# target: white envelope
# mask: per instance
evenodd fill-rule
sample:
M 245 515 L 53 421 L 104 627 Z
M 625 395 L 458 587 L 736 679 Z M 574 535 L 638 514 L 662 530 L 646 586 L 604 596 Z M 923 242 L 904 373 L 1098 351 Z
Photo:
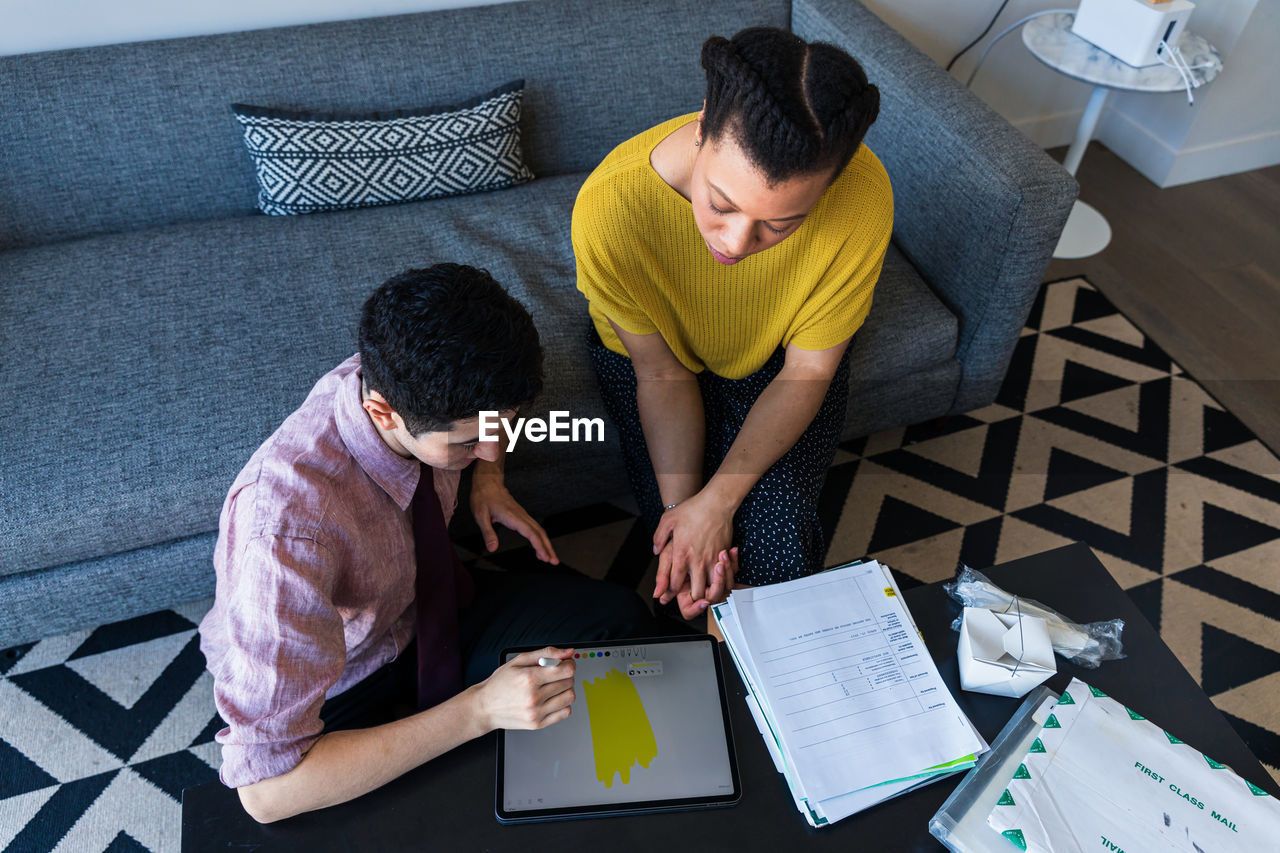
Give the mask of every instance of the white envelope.
M 1010 841 L 1003 848 L 1011 853 L 1100 853 L 1156 851 L 1163 853 L 1251 853 L 1280 850 L 1280 803 L 1266 792 L 1110 697 L 1074 678 L 1051 713 L 988 816 L 987 825 Z
M 963 688 L 972 691 L 1018 698 L 1023 696 L 1056 672 L 1056 664 L 1046 621 L 1041 618 L 1025 614 L 997 613 L 981 608 L 965 607 L 963 614 L 958 647 L 959 670 Z

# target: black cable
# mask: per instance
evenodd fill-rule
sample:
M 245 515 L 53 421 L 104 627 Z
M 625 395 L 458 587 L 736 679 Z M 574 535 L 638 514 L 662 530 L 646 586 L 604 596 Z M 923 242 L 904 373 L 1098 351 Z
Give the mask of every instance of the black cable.
M 949 72 L 958 59 L 978 43 L 989 33 L 993 26 L 1008 4 L 1009 0 L 1003 0 L 999 8 L 984 30 L 977 37 L 954 56 L 945 66 L 945 70 Z

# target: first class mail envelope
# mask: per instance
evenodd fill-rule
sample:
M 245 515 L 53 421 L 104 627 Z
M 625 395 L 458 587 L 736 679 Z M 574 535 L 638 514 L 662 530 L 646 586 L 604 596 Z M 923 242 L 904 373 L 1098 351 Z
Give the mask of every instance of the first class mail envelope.
M 1253 853 L 1280 848 L 1280 803 L 1261 789 L 1086 683 L 1074 678 L 1058 702 L 988 818 L 988 824 L 1018 848 L 1033 853 L 1147 853 L 1151 851 L 1180 851 L 1184 853 Z

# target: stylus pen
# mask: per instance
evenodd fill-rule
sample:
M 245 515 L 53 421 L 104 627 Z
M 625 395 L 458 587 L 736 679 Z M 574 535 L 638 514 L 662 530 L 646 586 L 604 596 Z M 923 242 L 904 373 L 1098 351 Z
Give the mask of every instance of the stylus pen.
M 540 657 L 538 661 L 539 666 L 546 667 L 553 667 L 557 666 L 561 663 L 561 659 L 554 658 Z

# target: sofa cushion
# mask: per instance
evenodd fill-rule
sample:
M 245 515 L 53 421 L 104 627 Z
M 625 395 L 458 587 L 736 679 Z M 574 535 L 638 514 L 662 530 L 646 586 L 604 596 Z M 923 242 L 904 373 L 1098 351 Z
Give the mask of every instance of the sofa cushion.
M 524 165 L 519 138 L 523 81 L 513 81 L 465 104 L 386 113 L 352 114 L 317 114 L 235 104 L 232 108 L 243 128 L 243 141 L 256 170 L 259 210 L 271 215 L 288 215 L 390 204 L 505 188 L 533 180 L 533 173 Z
M 890 243 L 880 277 L 875 287 L 870 314 L 851 342 L 851 382 L 893 380 L 928 369 L 954 358 L 959 331 L 957 319 L 939 300 L 895 245 Z
M 0 574 L 29 571 L 214 531 L 225 492 L 254 449 L 299 405 L 317 378 L 355 351 L 358 309 L 375 286 L 406 268 L 450 260 L 486 268 L 532 311 L 546 354 L 546 389 L 527 414 L 545 418 L 549 407 L 580 417 L 604 417 L 586 351 L 587 312 L 575 285 L 569 215 L 584 174 L 547 178 L 501 192 L 303 217 L 250 217 L 181 225 L 0 254 L 0 314 L 6 318 L 6 334 L 0 342 L 0 391 L 15 404 L 0 409 Z M 905 261 L 891 249 L 868 320 L 855 339 L 852 360 L 854 379 L 892 380 L 950 360 L 955 344 L 955 322 Z M 520 444 L 509 462 L 513 482 L 536 483 L 543 496 L 520 495 L 536 509 L 563 508 L 626 490 L 611 429 L 606 444 Z

